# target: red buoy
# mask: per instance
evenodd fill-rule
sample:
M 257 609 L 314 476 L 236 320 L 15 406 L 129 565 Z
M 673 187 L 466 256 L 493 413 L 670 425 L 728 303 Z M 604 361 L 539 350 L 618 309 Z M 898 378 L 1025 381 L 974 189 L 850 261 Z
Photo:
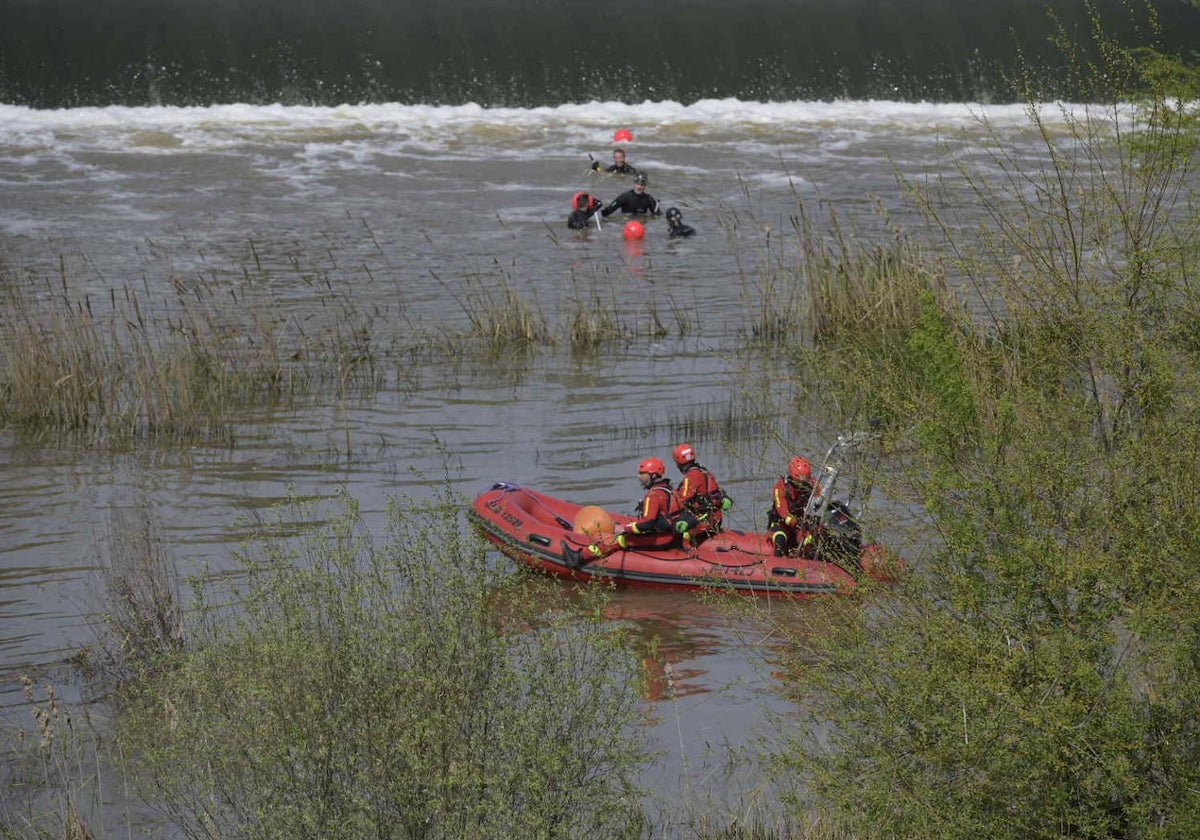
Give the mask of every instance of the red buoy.
M 624 226 L 623 232 L 626 240 L 641 240 L 644 236 L 644 227 L 642 223 L 635 221 L 628 221 Z
M 613 135 L 613 142 L 633 142 L 633 137 L 632 133 L 629 129 L 623 128 L 615 131 Z

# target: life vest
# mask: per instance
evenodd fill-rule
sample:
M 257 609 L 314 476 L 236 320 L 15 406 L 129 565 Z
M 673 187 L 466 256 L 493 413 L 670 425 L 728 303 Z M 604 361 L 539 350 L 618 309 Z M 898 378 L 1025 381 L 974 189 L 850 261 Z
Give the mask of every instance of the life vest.
M 768 513 L 769 524 L 777 520 L 780 524 L 789 516 L 794 516 L 798 523 L 803 519 L 806 507 L 813 492 L 813 484 L 809 481 L 804 481 L 798 484 L 792 481 L 785 475 L 776 483 L 772 493 L 772 505 Z
M 677 511 L 676 497 L 669 483 L 665 482 L 656 483 L 647 488 L 647 493 L 635 509 L 640 518 L 646 518 L 650 516 L 650 491 L 659 491 L 665 494 L 664 507 L 661 514 L 669 517 Z
M 668 480 L 662 479 L 648 487 L 645 495 L 635 508 L 635 514 L 638 518 L 636 522 L 630 524 L 634 534 L 667 533 L 671 531 L 673 523 L 679 511 L 677 499 Z M 652 510 L 652 501 L 656 498 L 650 494 L 655 491 L 662 493 L 660 500 L 661 508 L 656 511 Z M 639 528 L 637 523 L 643 523 Z
M 719 515 L 722 510 L 726 495 L 711 472 L 701 465 L 693 463 L 684 475 L 684 480 L 682 487 L 689 484 L 694 472 L 699 471 L 703 477 L 703 485 L 696 488 L 695 492 L 685 499 L 680 499 L 683 511 L 696 518 L 701 520 L 715 513 Z

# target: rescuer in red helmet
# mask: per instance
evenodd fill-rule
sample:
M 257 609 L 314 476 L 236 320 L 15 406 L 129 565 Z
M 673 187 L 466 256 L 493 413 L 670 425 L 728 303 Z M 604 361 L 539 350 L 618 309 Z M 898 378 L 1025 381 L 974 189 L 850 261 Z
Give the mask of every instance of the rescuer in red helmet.
M 650 457 L 641 461 L 638 467 L 638 481 L 646 491 L 637 508 L 638 519 L 622 527 L 618 525 L 614 532 L 587 546 L 581 551 L 573 548 L 564 541 L 561 546 L 564 559 L 571 565 L 577 567 L 626 548 L 659 549 L 669 548 L 677 542 L 673 527 L 677 504 L 670 482 L 665 476 L 665 464 L 660 458 Z
M 572 229 L 585 229 L 595 213 L 602 208 L 602 201 L 586 192 L 580 192 L 573 197 L 572 210 L 567 221 L 567 226 Z
M 671 455 L 682 474 L 681 482 L 675 493 L 680 513 L 676 516 L 676 530 L 683 535 L 685 542 L 696 545 L 708 537 L 721 531 L 723 527 L 723 511 L 731 505 L 731 501 L 720 488 L 717 480 L 709 470 L 697 463 L 694 448 L 688 443 L 676 445 Z
M 811 465 L 805 458 L 797 456 L 790 460 L 787 473 L 774 484 L 772 508 L 768 511 L 768 527 L 776 556 L 785 556 L 797 550 L 803 551 L 811 547 L 813 538 L 804 521 L 804 510 L 814 489 Z

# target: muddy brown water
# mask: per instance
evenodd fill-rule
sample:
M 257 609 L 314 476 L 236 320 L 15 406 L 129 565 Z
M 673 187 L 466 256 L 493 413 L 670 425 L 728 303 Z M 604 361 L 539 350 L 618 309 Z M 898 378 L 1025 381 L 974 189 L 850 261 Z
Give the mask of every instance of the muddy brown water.
M 99 566 L 121 512 L 148 511 L 183 575 L 222 576 L 245 532 L 239 518 L 283 505 L 290 495 L 328 500 L 342 487 L 358 500 L 369 525 L 381 527 L 389 498 L 428 497 L 447 484 L 469 498 L 500 479 L 620 510 L 638 500 L 635 464 L 688 438 L 734 496 L 733 527 L 761 529 L 772 483 L 790 454 L 821 455 L 839 430 L 794 409 L 787 380 L 761 353 L 747 352 L 766 277 L 798 253 L 791 225 L 801 201 L 824 214 L 830 207 L 870 225 L 880 204 L 900 223 L 914 220 L 898 197 L 894 168 L 914 177 L 949 171 L 950 158 L 976 155 L 978 106 L 881 103 L 744 103 L 722 100 L 683 107 L 669 103 L 518 110 L 387 106 L 82 109 L 43 113 L 0 105 L 0 250 L 26 295 L 60 295 L 101 307 L 131 289 L 154 316 L 167 318 L 192 288 L 320 330 L 337 321 L 341 310 L 370 314 L 371 336 L 381 350 L 420 335 L 440 336 L 461 354 L 423 354 L 384 362 L 378 390 L 325 395 L 293 406 L 241 408 L 221 441 L 183 445 L 33 443 L 7 429 L 0 437 L 0 707 L 19 704 L 14 675 L 56 665 L 91 639 Z M 714 768 L 760 735 L 770 710 L 787 712 L 766 690 L 773 677 L 746 646 L 747 629 L 739 620 L 678 593 L 618 593 L 613 610 L 639 633 L 663 639 L 649 704 L 663 757 L 647 771 L 647 787 L 672 797 L 719 788 Z M 582 233 L 565 228 L 572 194 L 586 189 L 608 201 L 629 184 L 587 174 L 588 153 L 607 159 L 614 126 L 633 128 L 628 159 L 651 174 L 650 192 L 699 231 L 691 240 L 669 240 L 662 220 L 650 220 L 642 242 L 625 242 L 617 215 Z M 484 359 L 460 338 L 487 291 L 507 288 L 536 304 L 558 344 Z M 609 309 L 633 336 L 592 353 L 573 355 L 564 341 L 566 316 L 580 299 Z M 1017 149 L 1035 154 L 1017 107 L 988 112 Z

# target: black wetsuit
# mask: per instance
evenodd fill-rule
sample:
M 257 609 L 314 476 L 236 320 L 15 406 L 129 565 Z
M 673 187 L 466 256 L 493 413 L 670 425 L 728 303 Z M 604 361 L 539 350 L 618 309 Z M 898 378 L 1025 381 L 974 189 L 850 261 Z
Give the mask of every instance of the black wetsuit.
M 600 212 L 605 218 L 618 211 L 634 214 L 638 213 L 659 214 L 659 202 L 646 192 L 639 193 L 634 189 L 630 189 L 616 198 Z
M 673 238 L 678 237 L 688 237 L 693 236 L 696 232 L 694 228 L 681 222 L 669 226 L 669 237 Z
M 589 222 L 594 213 L 578 210 L 574 210 L 569 216 L 567 222 L 568 228 L 575 229 L 584 229 L 589 226 Z
M 626 162 L 622 164 L 612 164 L 605 169 L 605 172 L 614 174 L 629 175 L 635 175 L 639 173 L 638 169 Z
M 581 210 L 577 209 L 572 211 L 567 220 L 567 226 L 572 229 L 582 229 L 587 228 L 592 217 L 602 206 L 601 202 L 597 199 L 593 199 L 587 210 Z

